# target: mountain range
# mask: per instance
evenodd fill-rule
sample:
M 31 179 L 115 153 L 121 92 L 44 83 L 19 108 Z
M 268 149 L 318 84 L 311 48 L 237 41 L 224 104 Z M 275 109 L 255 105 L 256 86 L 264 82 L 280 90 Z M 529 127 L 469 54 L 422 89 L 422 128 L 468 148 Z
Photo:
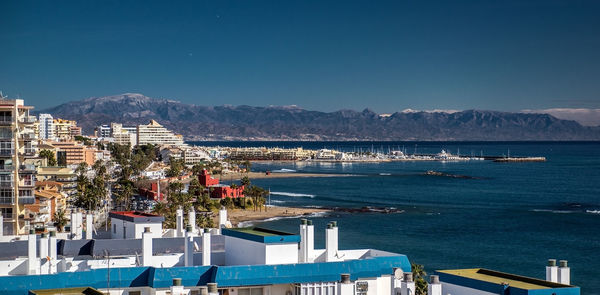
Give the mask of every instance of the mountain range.
M 150 98 L 141 94 L 128 93 L 113 96 L 95 97 L 66 103 L 40 111 L 39 113 L 50 113 L 55 117 L 77 121 L 86 134 L 92 134 L 95 127 L 117 121 L 126 125 L 147 124 L 151 119 L 184 136 L 186 140 L 397 140 L 422 140 L 426 141 L 469 140 L 495 141 L 516 140 L 600 140 L 600 127 L 583 126 L 575 121 L 559 119 L 549 114 L 527 113 L 517 113 L 481 110 L 471 110 L 447 112 L 406 111 L 389 114 L 378 114 L 368 109 L 362 111 L 344 110 L 325 112 L 307 110 L 294 106 L 278 106 L 260 107 L 243 105 L 239 106 L 201 106 L 182 103 L 174 100 Z

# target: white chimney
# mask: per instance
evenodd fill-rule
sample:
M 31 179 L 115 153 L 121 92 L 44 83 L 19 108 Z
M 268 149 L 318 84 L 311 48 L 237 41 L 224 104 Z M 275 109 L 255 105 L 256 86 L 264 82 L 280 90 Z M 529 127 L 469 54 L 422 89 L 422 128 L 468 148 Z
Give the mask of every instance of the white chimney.
M 558 279 L 559 283 L 567 285 L 570 285 L 570 269 L 567 264 L 567 260 L 560 260 L 560 266 L 558 269 Z
M 217 283 L 207 283 L 207 287 L 208 295 L 216 295 L 220 294 L 218 292 Z
M 431 275 L 430 278 L 430 282 L 428 285 L 428 290 L 427 294 L 430 295 L 441 295 L 442 293 L 442 288 L 441 284 L 439 280 L 439 276 L 437 275 Z
M 191 230 L 194 234 L 196 231 L 196 213 L 193 207 L 188 213 L 188 226 L 189 224 L 191 226 Z
M 27 270 L 27 274 L 31 275 L 32 274 L 37 274 L 38 263 L 37 258 L 37 237 L 34 230 L 30 229 L 28 237 L 28 255 Z
M 205 266 L 210 266 L 211 264 L 211 238 L 210 229 L 206 228 L 205 230 L 204 228 L 204 233 L 202 236 L 202 265 Z
M 145 227 L 144 230 L 142 237 L 142 265 L 145 266 L 152 266 L 152 259 L 153 249 L 152 234 L 150 230 L 150 227 Z
M 303 263 L 307 262 L 307 258 L 306 249 L 307 251 L 306 242 L 306 234 L 307 220 L 305 219 L 301 219 L 301 221 L 299 229 L 300 234 L 299 255 L 299 263 Z
M 49 257 L 48 248 L 49 244 L 48 243 L 48 239 L 45 233 L 42 233 L 39 242 L 39 254 L 41 266 L 41 274 L 48 274 L 49 272 L 48 267 L 49 263 L 47 258 Z
M 327 225 L 326 234 L 326 262 L 335 261 L 337 261 L 338 244 L 337 235 L 338 231 L 337 230 L 337 224 L 335 221 L 331 222 Z
M 76 233 L 77 235 L 77 239 L 79 240 L 83 239 L 83 216 L 82 212 L 78 212 L 77 215 L 77 225 L 78 225 Z
M 76 234 L 78 226 L 77 227 L 77 222 L 78 218 L 77 217 L 77 213 L 73 210 L 71 213 L 71 230 L 70 228 L 71 234 L 71 238 L 72 240 L 76 240 L 77 238 L 77 234 Z
M 173 278 L 172 283 L 173 281 L 171 288 L 170 287 L 171 295 L 182 295 L 186 294 L 182 285 L 181 278 Z
M 404 273 L 404 279 L 401 283 L 401 294 L 404 295 L 414 295 L 415 293 L 415 283 L 413 280 L 412 272 L 408 273 Z
M 226 227 L 227 219 L 227 209 L 224 207 L 222 207 L 219 211 L 219 229 L 222 228 Z
M 184 232 L 183 223 L 184 225 L 183 218 L 183 209 L 180 208 L 176 210 L 176 237 L 182 237 L 184 236 Z
M 338 295 L 354 295 L 354 285 L 351 281 L 350 278 L 350 274 L 341 274 L 341 279 L 339 284 L 338 285 Z
M 192 231 L 192 228 L 189 224 L 186 228 L 186 231 L 184 241 L 184 264 L 187 268 L 187 266 L 192 266 L 194 265 L 193 261 L 194 255 L 194 235 Z
M 314 226 L 312 220 L 308 220 L 307 222 L 306 231 L 306 254 L 307 254 L 306 258 L 306 262 L 313 262 L 315 257 L 314 252 Z
M 86 214 L 86 240 L 90 240 L 94 237 L 92 237 L 93 227 L 93 215 L 91 214 Z
M 546 266 L 546 281 L 554 282 L 557 283 L 558 281 L 558 268 L 556 265 L 556 259 L 549 259 L 548 262 L 548 266 Z
M 50 259 L 49 264 L 49 274 L 53 274 L 57 272 L 58 259 L 57 261 L 57 244 L 56 231 L 50 231 L 50 236 L 48 240 L 48 250 Z

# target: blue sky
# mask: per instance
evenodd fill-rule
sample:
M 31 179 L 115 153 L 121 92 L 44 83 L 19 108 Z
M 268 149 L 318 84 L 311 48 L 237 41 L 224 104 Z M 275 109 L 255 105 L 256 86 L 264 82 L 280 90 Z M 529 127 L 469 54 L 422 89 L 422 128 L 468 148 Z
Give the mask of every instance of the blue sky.
M 563 108 L 600 108 L 600 1 L 459 1 L 278 1 L 261 1 L 0 1 L 0 90 L 12 97 L 19 96 L 39 109 L 72 100 L 130 92 L 202 105 L 296 105 L 313 110 L 362 109 L 367 107 L 382 113 L 407 109 L 487 109 L 512 111 L 524 109 Z

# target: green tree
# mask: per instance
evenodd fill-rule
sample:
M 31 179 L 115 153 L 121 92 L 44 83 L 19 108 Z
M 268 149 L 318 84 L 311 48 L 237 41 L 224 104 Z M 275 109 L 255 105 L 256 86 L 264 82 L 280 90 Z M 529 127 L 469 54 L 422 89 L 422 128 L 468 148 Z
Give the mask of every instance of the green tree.
M 202 186 L 197 178 L 194 178 L 190 181 L 188 191 L 191 195 L 197 196 L 200 196 L 205 190 L 206 189 Z
M 264 198 L 268 193 L 266 190 L 260 187 L 254 185 L 250 185 L 250 186 L 245 187 L 244 192 L 245 196 L 252 198 L 254 209 L 255 212 L 257 208 L 257 207 L 261 210 L 262 210 L 262 206 L 264 203 Z
M 55 166 L 57 165 L 57 161 L 53 152 L 49 150 L 45 149 L 44 149 L 39 152 L 39 156 L 42 157 L 46 158 L 48 163 L 48 166 Z
M 243 176 L 245 177 L 242 177 L 241 181 L 241 185 L 245 186 L 249 186 L 251 183 L 250 178 L 247 176 Z
M 411 266 L 412 271 L 414 280 L 415 282 L 415 291 L 416 295 L 427 295 L 428 284 L 425 278 L 427 275 L 426 271 L 424 269 L 423 265 L 413 263 Z
M 62 232 L 64 228 L 64 227 L 67 223 L 67 219 L 65 215 L 65 213 L 63 209 L 59 209 L 54 213 L 53 218 L 54 224 L 57 228 L 59 232 Z
M 169 177 L 175 177 L 180 176 L 183 171 L 185 167 L 183 160 L 175 159 L 171 157 L 170 160 L 170 167 L 167 171 L 166 175 Z

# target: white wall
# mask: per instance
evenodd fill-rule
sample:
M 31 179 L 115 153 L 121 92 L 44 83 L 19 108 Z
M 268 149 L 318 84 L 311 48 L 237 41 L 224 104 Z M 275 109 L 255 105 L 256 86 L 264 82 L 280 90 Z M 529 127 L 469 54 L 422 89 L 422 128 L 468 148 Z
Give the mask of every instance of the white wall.
M 294 242 L 295 243 L 270 244 L 266 244 L 266 251 L 265 255 L 266 259 L 265 264 L 291 264 L 298 263 L 299 260 L 298 243 Z
M 251 265 L 264 264 L 266 260 L 265 258 L 266 253 L 265 244 L 229 236 L 225 236 L 225 250 L 226 254 L 225 263 L 227 265 Z M 297 258 L 297 247 L 294 251 Z
M 162 223 L 135 223 L 115 218 L 111 218 L 111 239 L 123 239 L 123 231 L 125 227 L 126 236 L 124 237 L 127 239 L 141 239 L 145 227 L 150 227 L 152 233 L 154 237 L 162 237 Z

